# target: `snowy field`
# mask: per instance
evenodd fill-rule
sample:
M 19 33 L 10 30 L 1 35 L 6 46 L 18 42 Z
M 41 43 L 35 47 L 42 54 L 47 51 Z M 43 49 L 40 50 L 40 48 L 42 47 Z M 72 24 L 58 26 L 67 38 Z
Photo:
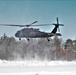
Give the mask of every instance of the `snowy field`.
M 46 61 L 0 61 L 0 75 L 76 75 L 76 62 L 74 61 L 69 62 L 65 61 L 50 61 L 52 62 Z

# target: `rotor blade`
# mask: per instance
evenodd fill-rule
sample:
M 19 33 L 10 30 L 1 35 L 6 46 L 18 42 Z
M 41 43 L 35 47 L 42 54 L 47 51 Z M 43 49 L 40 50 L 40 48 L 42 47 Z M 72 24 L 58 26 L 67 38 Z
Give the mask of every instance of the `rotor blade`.
M 30 25 L 22 25 L 10 24 L 0 24 L 0 26 L 10 26 L 21 27 L 27 27 L 32 26 Z M 32 25 L 33 26 L 42 26 L 53 25 L 51 24 L 41 24 L 37 25 Z
M 31 25 L 34 26 L 44 26 L 53 25 L 51 24 L 41 24 L 37 25 Z
M 28 25 L 31 25 L 37 23 L 39 21 L 36 21 L 30 24 Z
M 23 27 L 25 25 L 21 25 L 9 24 L 0 24 L 0 26 L 14 26 L 19 27 Z
M 33 24 L 38 22 L 36 21 L 28 25 L 22 25 L 10 24 L 0 24 L 0 26 L 11 26 L 22 27 L 28 27 Z
M 53 25 L 51 24 L 39 24 L 37 25 L 23 25 L 23 27 L 35 26 L 44 26 Z
M 24 27 L 35 26 L 47 26 L 54 25 L 58 25 L 56 24 L 44 24 L 32 25 L 22 25 L 10 24 L 0 24 L 0 26 L 11 26 L 20 27 Z M 59 24 L 59 26 L 65 26 L 63 24 Z M 34 24 L 34 23 L 33 22 L 33 24 Z

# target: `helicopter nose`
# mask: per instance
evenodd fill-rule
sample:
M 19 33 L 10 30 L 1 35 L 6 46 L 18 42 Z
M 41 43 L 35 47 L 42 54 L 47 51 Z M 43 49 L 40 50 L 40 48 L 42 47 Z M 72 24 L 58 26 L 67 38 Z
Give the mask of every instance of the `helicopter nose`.
M 18 37 L 18 33 L 17 34 L 16 32 L 15 37 Z

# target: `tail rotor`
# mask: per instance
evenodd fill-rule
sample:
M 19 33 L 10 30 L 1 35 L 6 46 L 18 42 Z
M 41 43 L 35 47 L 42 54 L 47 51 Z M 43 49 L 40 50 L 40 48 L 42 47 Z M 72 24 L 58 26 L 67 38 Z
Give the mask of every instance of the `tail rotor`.
M 63 24 L 59 24 L 59 21 L 57 16 L 57 23 L 55 24 L 54 22 L 53 25 L 55 25 L 57 27 L 59 32 L 60 32 L 60 30 L 59 26 L 65 26 Z

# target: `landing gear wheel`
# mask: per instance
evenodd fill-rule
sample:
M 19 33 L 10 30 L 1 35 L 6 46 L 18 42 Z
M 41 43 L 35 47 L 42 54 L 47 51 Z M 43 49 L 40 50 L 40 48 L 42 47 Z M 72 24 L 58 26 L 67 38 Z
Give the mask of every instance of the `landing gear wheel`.
M 29 38 L 26 40 L 29 41 Z
M 21 38 L 18 39 L 21 41 Z
M 49 41 L 50 41 L 48 38 L 46 39 Z

